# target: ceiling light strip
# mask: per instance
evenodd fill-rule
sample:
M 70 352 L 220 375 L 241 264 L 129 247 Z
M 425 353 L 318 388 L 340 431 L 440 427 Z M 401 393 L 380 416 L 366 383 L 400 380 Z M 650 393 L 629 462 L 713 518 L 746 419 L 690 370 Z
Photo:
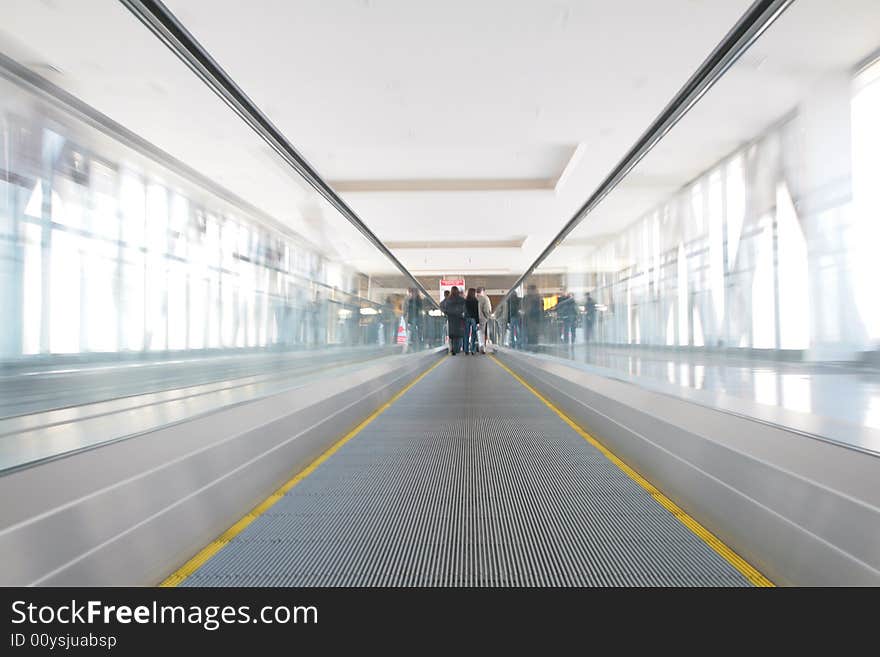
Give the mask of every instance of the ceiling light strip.
M 580 222 L 609 194 L 726 72 L 739 58 L 795 0 L 757 0 L 751 6 L 689 79 L 621 160 L 542 252 L 505 295 L 501 303 L 507 299 L 565 239 Z
M 157 0 L 119 0 L 171 50 L 270 146 L 283 160 L 293 168 L 323 197 L 395 265 L 433 305 L 437 303 L 428 292 L 353 211 L 318 174 L 306 160 L 175 17 L 165 5 Z

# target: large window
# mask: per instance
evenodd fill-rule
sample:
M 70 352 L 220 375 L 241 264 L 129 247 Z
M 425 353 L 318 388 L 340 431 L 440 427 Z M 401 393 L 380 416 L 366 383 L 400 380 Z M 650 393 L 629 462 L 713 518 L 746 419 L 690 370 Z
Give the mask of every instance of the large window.
M 380 302 L 358 297 L 359 276 L 345 264 L 331 262 L 293 235 L 282 235 L 212 193 L 156 165 L 144 166 L 143 158 L 116 147 L 97 153 L 81 142 L 82 130 L 67 130 L 37 110 L 25 117 L 0 106 L 3 153 L 3 224 L 4 240 L 2 285 L 7 337 L 0 344 L 0 357 L 128 351 L 150 351 L 309 346 L 379 342 L 366 324 L 375 323 L 378 314 L 359 314 L 361 307 L 379 307 Z M 25 93 L 3 81 L 3 93 L 12 98 Z M 365 325 L 349 331 L 352 318 Z M 375 287 L 383 302 L 387 292 Z

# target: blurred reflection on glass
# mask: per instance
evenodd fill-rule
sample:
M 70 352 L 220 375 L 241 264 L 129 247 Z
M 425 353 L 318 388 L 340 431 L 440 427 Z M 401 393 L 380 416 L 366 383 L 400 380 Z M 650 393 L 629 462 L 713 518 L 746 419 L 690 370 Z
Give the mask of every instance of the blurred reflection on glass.
M 865 430 L 880 393 L 880 302 L 876 287 L 880 276 L 880 97 L 880 3 L 848 3 L 847 11 L 813 0 L 795 3 L 603 202 L 573 230 L 526 281 L 508 303 L 508 333 L 515 334 L 515 320 L 524 325 L 524 340 L 508 339 L 507 345 L 574 359 L 652 382 L 706 390 L 705 403 L 790 424 L 800 429 L 871 449 L 880 449 L 880 437 Z M 728 399 L 728 395 L 794 412 L 784 416 Z M 572 320 L 569 313 L 576 304 L 578 317 Z M 834 387 L 822 383 L 833 375 Z
M 275 392 L 333 368 L 353 367 L 373 359 L 440 345 L 439 339 L 426 317 L 431 304 L 402 288 L 384 286 L 339 253 L 319 247 L 217 183 L 152 147 L 146 148 L 82 103 L 69 104 L 58 89 L 41 79 L 35 88 L 14 60 L 0 60 L 0 306 L 4 320 L 0 346 L 0 469 L 76 449 L 224 405 Z M 74 417 L 101 416 L 105 404 L 117 412 L 133 409 L 125 423 L 86 431 L 65 425 Z M 346 253 L 367 254 L 376 249 L 350 228 L 365 244 L 357 245 L 349 234 Z M 347 229 L 337 226 L 328 232 L 344 235 Z
M 383 292 L 365 275 L 327 259 L 293 234 L 283 235 L 264 227 L 257 218 L 166 170 L 144 162 L 117 144 L 110 144 L 71 121 L 67 124 L 5 79 L 0 84 L 2 96 L 0 204 L 3 244 L 3 307 L 6 320 L 0 352 L 5 361 L 24 355 L 196 350 L 225 348 L 349 346 L 381 342 L 371 327 L 378 316 L 360 309 L 377 308 L 390 334 L 395 330 L 399 293 Z

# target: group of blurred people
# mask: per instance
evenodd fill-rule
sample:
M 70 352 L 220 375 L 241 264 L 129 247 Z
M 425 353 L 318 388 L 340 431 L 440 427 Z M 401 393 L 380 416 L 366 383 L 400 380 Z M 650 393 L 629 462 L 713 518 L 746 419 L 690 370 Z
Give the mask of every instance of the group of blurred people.
M 502 313 L 501 326 L 506 328 L 508 332 L 506 344 L 513 348 L 521 349 L 528 348 L 534 349 L 541 341 L 542 333 L 552 326 L 560 332 L 560 339 L 565 344 L 574 344 L 577 330 L 583 317 L 585 342 L 593 342 L 597 315 L 597 305 L 589 292 L 585 296 L 583 314 L 580 309 L 573 293 L 567 292 L 558 296 L 556 304 L 545 311 L 543 298 L 539 293 L 536 285 L 528 285 L 526 295 L 521 299 L 514 290 L 506 302 L 506 312 Z M 555 325 L 551 316 L 551 310 L 555 315 Z
M 489 322 L 492 318 L 492 309 L 491 302 L 483 287 L 473 288 L 468 288 L 466 295 L 462 295 L 460 289 L 454 285 L 448 292 L 444 291 L 444 298 L 440 303 L 440 307 L 446 316 L 448 325 L 449 352 L 454 355 L 463 350 L 466 355 L 475 355 L 479 353 L 485 353 L 485 349 L 488 339 L 488 328 Z
M 444 299 L 439 303 L 443 316 L 435 318 L 427 316 L 424 299 L 415 288 L 410 289 L 402 309 L 408 331 L 410 344 L 423 346 L 444 338 L 437 327 L 427 327 L 426 320 L 445 318 L 445 338 L 450 353 L 454 355 L 462 351 L 467 355 L 486 353 L 486 345 L 496 341 L 517 349 L 535 349 L 543 338 L 549 338 L 554 331 L 559 334 L 546 342 L 573 345 L 576 341 L 577 329 L 583 327 L 584 341 L 588 343 L 594 340 L 598 306 L 589 292 L 585 297 L 581 308 L 572 292 L 565 292 L 558 295 L 553 306 L 545 309 L 545 301 L 535 285 L 528 285 L 526 293 L 522 298 L 514 291 L 496 313 L 498 321 L 496 325 L 491 300 L 483 287 L 463 289 L 456 286 L 444 291 Z

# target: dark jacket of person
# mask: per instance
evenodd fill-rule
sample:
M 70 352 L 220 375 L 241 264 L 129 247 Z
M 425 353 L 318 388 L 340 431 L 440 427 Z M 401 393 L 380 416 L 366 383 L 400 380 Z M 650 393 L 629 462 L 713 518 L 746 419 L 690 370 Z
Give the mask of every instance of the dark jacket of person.
M 592 323 L 596 318 L 596 307 L 597 305 L 594 299 L 589 295 L 587 295 L 585 303 L 586 317 L 588 323 Z
M 422 313 L 423 307 L 423 302 L 420 296 L 416 295 L 408 297 L 406 305 L 406 311 L 407 321 L 412 322 L 417 322 Z
M 537 321 L 541 319 L 543 313 L 542 298 L 535 292 L 530 292 L 524 297 L 522 307 L 524 313 L 527 319 L 534 321 Z
M 559 299 L 557 306 L 557 314 L 559 318 L 568 321 L 572 321 L 576 319 L 578 310 L 577 309 L 573 297 L 568 295 L 565 295 Z
M 508 308 L 508 318 L 512 319 L 516 318 L 519 314 L 520 310 L 521 300 L 519 296 L 514 292 L 510 297 L 507 302 Z
M 466 317 L 471 318 L 479 322 L 480 321 L 479 306 L 479 300 L 475 297 L 473 298 L 465 298 L 466 312 Z
M 451 296 L 446 299 L 444 310 L 448 319 L 448 333 L 451 338 L 459 338 L 464 336 L 464 320 L 466 309 L 465 299 L 461 296 Z

